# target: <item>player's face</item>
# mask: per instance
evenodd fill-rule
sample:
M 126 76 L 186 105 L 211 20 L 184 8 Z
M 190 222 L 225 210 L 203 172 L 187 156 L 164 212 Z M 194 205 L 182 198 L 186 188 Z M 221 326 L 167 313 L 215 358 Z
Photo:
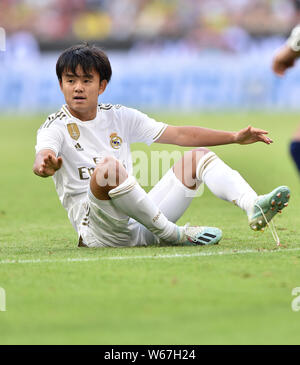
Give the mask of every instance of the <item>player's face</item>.
M 76 74 L 74 74 L 70 71 L 66 70 L 62 75 L 62 79 L 60 86 L 71 114 L 83 121 L 95 118 L 97 109 L 98 100 L 98 96 L 103 93 L 108 82 L 105 80 L 100 81 L 100 76 L 94 69 L 87 74 L 84 73 L 80 64 L 76 69 Z

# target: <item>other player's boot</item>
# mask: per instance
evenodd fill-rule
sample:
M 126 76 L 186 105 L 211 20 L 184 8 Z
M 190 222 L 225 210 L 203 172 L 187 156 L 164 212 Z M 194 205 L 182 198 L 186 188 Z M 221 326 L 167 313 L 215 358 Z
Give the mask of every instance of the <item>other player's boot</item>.
M 222 237 L 222 231 L 216 227 L 194 226 L 189 226 L 188 224 L 183 227 L 179 227 L 180 231 L 180 238 L 178 243 L 184 245 L 196 246 L 197 245 L 209 245 L 218 244 Z
M 288 206 L 288 202 L 290 197 L 290 189 L 286 186 L 279 186 L 271 192 L 269 194 L 258 196 L 253 207 L 252 212 L 248 215 L 248 219 L 250 228 L 256 231 L 261 230 L 270 222 L 275 215 L 283 209 Z

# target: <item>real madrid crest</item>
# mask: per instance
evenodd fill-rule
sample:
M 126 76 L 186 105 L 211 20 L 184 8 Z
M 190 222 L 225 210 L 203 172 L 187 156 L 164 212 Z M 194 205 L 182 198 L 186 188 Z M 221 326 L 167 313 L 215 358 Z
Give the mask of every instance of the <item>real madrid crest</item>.
M 76 123 L 69 123 L 68 125 L 67 123 L 67 128 L 70 135 L 72 139 L 78 140 L 78 139 L 80 136 L 80 132 L 78 127 Z
M 122 138 L 117 135 L 117 133 L 112 133 L 110 136 L 110 143 L 112 147 L 112 148 L 117 149 L 119 149 L 121 146 L 122 142 Z

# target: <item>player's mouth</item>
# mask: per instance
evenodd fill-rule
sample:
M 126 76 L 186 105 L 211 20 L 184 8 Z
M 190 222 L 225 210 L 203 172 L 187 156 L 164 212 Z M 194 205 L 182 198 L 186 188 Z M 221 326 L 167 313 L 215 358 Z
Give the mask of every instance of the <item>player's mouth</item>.
M 77 96 L 73 97 L 73 100 L 77 102 L 82 102 L 86 100 L 86 97 L 80 96 Z

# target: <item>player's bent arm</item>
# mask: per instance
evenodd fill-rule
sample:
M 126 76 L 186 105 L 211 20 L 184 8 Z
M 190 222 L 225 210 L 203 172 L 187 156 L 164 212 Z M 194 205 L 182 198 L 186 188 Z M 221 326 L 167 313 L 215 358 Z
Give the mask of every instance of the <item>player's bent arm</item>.
M 297 25 L 292 31 L 284 46 L 276 53 L 273 59 L 272 66 L 273 70 L 277 75 L 282 76 L 288 68 L 293 67 L 296 59 L 300 57 L 300 25 Z
M 276 54 L 273 59 L 272 64 L 272 68 L 274 72 L 275 73 L 280 76 L 284 75 L 285 71 L 289 68 L 293 67 L 295 62 L 300 56 L 300 51 L 295 51 L 288 45 L 284 45 Z
M 60 169 L 62 165 L 62 158 L 60 157 L 56 157 L 56 155 L 54 151 L 50 149 L 40 150 L 36 155 L 35 160 L 33 167 L 33 172 L 37 175 L 41 177 L 45 177 L 52 176 L 54 175 L 56 171 Z
M 260 141 L 268 144 L 273 143 L 271 139 L 264 135 L 269 132 L 249 126 L 237 132 L 232 132 L 216 130 L 194 126 L 168 126 L 161 136 L 154 142 L 161 143 L 171 144 L 188 147 L 214 146 L 234 143 L 243 144 L 248 144 Z

